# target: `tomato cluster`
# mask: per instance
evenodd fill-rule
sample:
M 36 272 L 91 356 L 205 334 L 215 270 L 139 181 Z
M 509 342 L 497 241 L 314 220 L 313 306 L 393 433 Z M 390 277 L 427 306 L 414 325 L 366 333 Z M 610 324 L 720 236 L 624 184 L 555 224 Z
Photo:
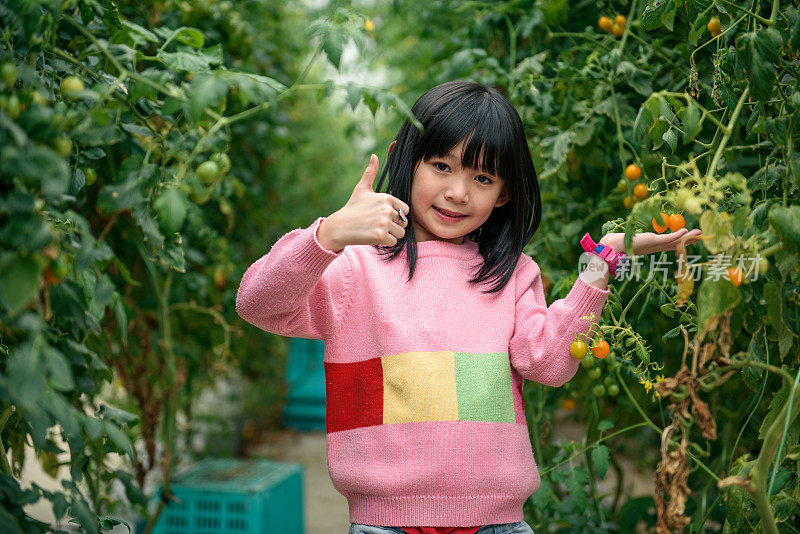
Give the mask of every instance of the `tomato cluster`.
M 570 352 L 572 356 L 580 361 L 580 366 L 587 370 L 589 378 L 596 382 L 592 389 L 593 395 L 597 397 L 602 396 L 607 394 L 612 397 L 618 395 L 619 391 L 619 386 L 614 379 L 612 374 L 606 373 L 606 378 L 601 382 L 598 381 L 604 374 L 603 368 L 599 365 L 599 361 L 604 361 L 608 358 L 609 363 L 607 364 L 612 371 L 618 364 L 612 354 L 608 342 L 603 339 L 600 339 L 595 341 L 591 349 L 593 355 L 588 355 L 587 345 L 584 341 L 578 340 L 574 341 L 570 347 Z M 568 398 L 562 402 L 562 407 L 570 411 L 575 408 L 575 400 Z
M 607 16 L 601 16 L 598 21 L 598 26 L 605 31 L 619 37 L 623 35 L 626 23 L 626 17 L 621 14 L 616 14 L 613 21 Z
M 676 213 L 671 215 L 661 212 L 660 217 L 663 224 L 658 223 L 654 217 L 652 220 L 652 224 L 655 231 L 660 234 L 665 232 L 668 227 L 673 233 L 685 227 L 685 220 L 682 214 Z
M 649 190 L 646 184 L 642 183 L 638 183 L 633 188 L 633 197 L 626 195 L 623 200 L 624 207 L 630 210 L 635 203 L 648 197 L 649 195 Z M 627 191 L 627 187 L 625 179 L 632 182 L 638 180 L 642 174 L 641 168 L 635 164 L 629 164 L 624 171 L 625 178 L 620 179 L 617 185 L 617 189 L 623 193 Z

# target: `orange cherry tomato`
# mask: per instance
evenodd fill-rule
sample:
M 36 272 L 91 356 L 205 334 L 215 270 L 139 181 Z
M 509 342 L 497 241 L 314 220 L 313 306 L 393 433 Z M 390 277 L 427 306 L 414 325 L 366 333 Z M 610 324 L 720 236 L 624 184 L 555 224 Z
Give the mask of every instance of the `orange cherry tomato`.
M 626 23 L 626 17 L 621 14 L 617 14 L 614 21 L 618 26 L 624 27 Z
M 638 200 L 636 199 L 632 200 L 630 196 L 626 196 L 623 200 L 623 203 L 626 209 L 631 209 L 633 204 L 635 204 Z
M 639 183 L 634 187 L 633 192 L 634 196 L 639 199 L 646 199 L 649 193 L 646 185 Z
M 721 32 L 721 23 L 718 17 L 713 17 L 708 21 L 707 27 L 712 37 L 713 38 L 717 37 Z
M 595 357 L 599 359 L 602 359 L 608 356 L 610 352 L 610 348 L 608 343 L 604 340 L 599 340 L 592 348 L 592 352 Z
M 606 16 L 601 16 L 598 21 L 598 26 L 602 29 L 607 32 L 610 32 L 612 27 L 612 22 L 610 18 Z
M 619 25 L 615 23 L 612 26 L 611 33 L 616 36 L 620 37 L 623 35 L 624 31 L 624 25 Z
M 576 401 L 573 399 L 569 398 L 562 400 L 562 407 L 566 410 L 571 411 L 575 409 L 576 407 Z
M 625 174 L 628 179 L 632 181 L 637 180 L 641 175 L 641 170 L 636 164 L 631 164 L 626 167 Z
M 685 222 L 684 218 L 681 214 L 673 214 L 669 216 L 668 226 L 672 232 L 676 232 L 681 229 L 685 227 Z
M 655 218 L 652 219 L 653 228 L 656 232 L 660 234 L 664 232 L 668 228 L 669 224 L 669 216 L 665 213 L 661 212 L 660 214 L 663 224 L 663 225 L 657 223 Z
M 726 271 L 729 279 L 733 285 L 738 287 L 742 284 L 743 280 L 743 274 L 741 270 L 737 267 L 729 267 Z

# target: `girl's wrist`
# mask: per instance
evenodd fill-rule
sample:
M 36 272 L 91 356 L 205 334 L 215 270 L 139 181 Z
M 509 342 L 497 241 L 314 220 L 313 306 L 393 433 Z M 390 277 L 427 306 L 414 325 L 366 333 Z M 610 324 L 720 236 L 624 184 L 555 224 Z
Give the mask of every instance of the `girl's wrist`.
M 325 249 L 338 254 L 345 247 L 340 245 L 340 244 L 331 233 L 331 224 L 327 218 L 322 220 L 317 229 L 316 235 L 318 243 Z

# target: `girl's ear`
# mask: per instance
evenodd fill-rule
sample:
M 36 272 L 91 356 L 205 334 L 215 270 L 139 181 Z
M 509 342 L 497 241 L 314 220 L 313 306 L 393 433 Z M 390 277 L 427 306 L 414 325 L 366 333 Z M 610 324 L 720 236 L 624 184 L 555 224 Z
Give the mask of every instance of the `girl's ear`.
M 388 154 L 392 154 L 391 153 L 396 143 L 396 140 L 393 140 L 389 146 L 388 153 Z
M 496 202 L 494 207 L 499 207 L 507 203 L 510 198 L 508 191 L 507 185 L 504 186 Z

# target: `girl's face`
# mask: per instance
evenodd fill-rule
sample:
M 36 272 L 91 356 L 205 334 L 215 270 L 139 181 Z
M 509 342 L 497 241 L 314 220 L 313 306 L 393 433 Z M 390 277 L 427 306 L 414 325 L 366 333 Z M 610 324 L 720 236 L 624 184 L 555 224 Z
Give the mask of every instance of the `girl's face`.
M 411 190 L 411 207 L 417 242 L 435 239 L 461 244 L 465 235 L 480 227 L 488 218 L 495 207 L 503 206 L 508 200 L 504 181 L 499 177 L 474 169 L 461 168 L 461 157 L 464 146 L 464 139 L 452 148 L 447 156 L 419 162 L 415 170 Z M 441 211 L 462 215 L 458 217 L 446 217 Z

